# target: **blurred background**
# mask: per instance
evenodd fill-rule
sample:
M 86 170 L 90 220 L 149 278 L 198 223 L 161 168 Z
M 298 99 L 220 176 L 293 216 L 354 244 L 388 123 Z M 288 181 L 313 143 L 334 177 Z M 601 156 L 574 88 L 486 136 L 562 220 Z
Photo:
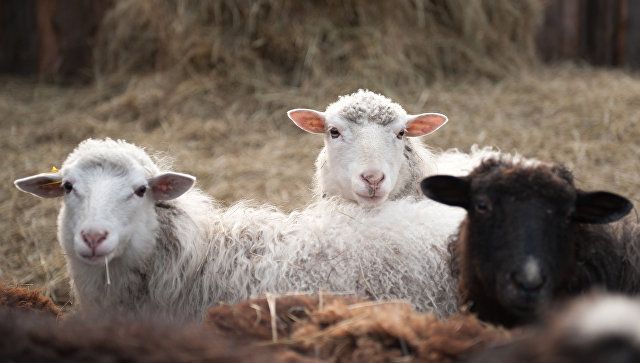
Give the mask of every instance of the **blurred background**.
M 322 137 L 303 133 L 286 118 L 286 110 L 299 107 L 323 109 L 339 96 L 364 87 L 385 94 L 403 105 L 409 113 L 441 112 L 450 116 L 448 125 L 423 140 L 436 150 L 456 147 L 467 152 L 472 144 L 489 145 L 570 166 L 583 189 L 608 189 L 631 197 L 638 206 L 640 189 L 640 2 L 628 0 L 379 0 L 0 0 L 0 151 L 3 160 L 0 175 L 0 282 L 38 287 L 60 304 L 69 304 L 69 286 L 62 252 L 57 243 L 55 220 L 60 201 L 38 199 L 18 192 L 12 185 L 14 179 L 46 171 L 60 164 L 77 143 L 88 137 L 123 138 L 174 158 L 176 170 L 197 175 L 199 187 L 226 204 L 244 198 L 273 203 L 288 211 L 310 201 L 314 159 L 322 145 Z

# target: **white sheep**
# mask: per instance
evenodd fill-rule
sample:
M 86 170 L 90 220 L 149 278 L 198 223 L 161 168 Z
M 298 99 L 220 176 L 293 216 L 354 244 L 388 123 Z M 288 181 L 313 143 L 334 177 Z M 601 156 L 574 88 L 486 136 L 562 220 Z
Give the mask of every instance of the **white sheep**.
M 105 310 L 144 315 L 161 315 L 179 320 L 198 319 L 208 306 L 220 302 L 233 302 L 267 292 L 332 290 L 358 293 L 376 298 L 402 298 L 410 300 L 420 310 L 434 309 L 440 316 L 456 311 L 455 283 L 450 276 L 447 262 L 446 239 L 457 227 L 464 216 L 462 211 L 430 201 L 399 200 L 387 203 L 381 208 L 365 209 L 353 203 L 343 203 L 335 197 L 321 200 L 300 211 L 286 214 L 269 205 L 251 206 L 244 201 L 225 209 L 191 187 L 195 178 L 185 174 L 162 171 L 142 149 L 125 142 L 106 140 L 85 140 L 68 157 L 59 172 L 42 174 L 15 181 L 19 189 L 41 197 L 65 197 L 58 219 L 58 237 L 66 256 L 76 299 L 81 311 Z
M 457 149 L 450 149 L 434 154 L 433 164 L 432 162 L 433 169 L 430 170 L 428 176 L 438 174 L 442 174 L 458 176 L 466 176 L 476 167 L 480 165 L 482 161 L 486 159 L 503 155 L 503 153 L 494 147 L 489 146 L 481 147 L 477 145 L 472 145 L 469 153 L 464 152 Z
M 436 131 L 448 121 L 447 116 L 437 113 L 426 113 L 410 115 L 397 103 L 382 95 L 366 90 L 360 90 L 352 94 L 342 96 L 322 112 L 309 109 L 293 109 L 288 112 L 289 118 L 300 128 L 311 133 L 324 134 L 324 146 L 316 159 L 315 168 L 315 195 L 321 197 L 338 196 L 365 206 L 376 206 L 387 200 L 396 200 L 410 196 L 422 198 L 418 185 L 420 180 L 429 175 L 440 173 L 462 175 L 472 170 L 482 158 L 496 152 L 489 148 L 482 149 L 475 147 L 469 155 L 452 149 L 435 155 L 417 138 Z
M 419 196 L 418 182 L 428 171 L 428 162 L 432 155 L 416 137 L 426 135 L 435 131 L 447 122 L 447 116 L 437 113 L 425 113 L 411 116 L 398 104 L 386 97 L 367 90 L 360 90 L 352 94 L 340 97 L 338 101 L 330 104 L 324 112 L 307 109 L 293 109 L 288 112 L 288 116 L 297 126 L 310 133 L 324 134 L 324 146 L 316 161 L 316 194 L 320 196 L 338 196 L 366 205 L 377 205 L 388 199 L 395 200 L 410 195 Z

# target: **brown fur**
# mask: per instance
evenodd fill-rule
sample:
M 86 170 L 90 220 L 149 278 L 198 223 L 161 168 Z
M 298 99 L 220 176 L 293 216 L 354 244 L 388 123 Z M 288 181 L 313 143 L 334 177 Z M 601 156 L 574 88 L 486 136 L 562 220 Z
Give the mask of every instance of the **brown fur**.
M 280 347 L 252 345 L 247 339 L 231 338 L 216 333 L 199 325 L 182 326 L 156 322 L 135 322 L 111 318 L 107 321 L 101 318 L 81 320 L 75 317 L 59 322 L 52 318 L 12 309 L 0 308 L 0 362 L 7 362 L 131 362 L 150 363 L 215 362 L 313 362 L 313 360 Z
M 44 296 L 38 291 L 34 291 L 18 287 L 11 287 L 0 285 L 0 306 L 20 309 L 20 310 L 41 312 L 53 315 L 57 317 L 61 315 L 61 311 L 49 298 Z
M 509 337 L 509 332 L 483 323 L 469 315 L 457 315 L 445 320 L 440 320 L 432 314 L 416 313 L 407 302 L 371 302 L 358 300 L 352 297 L 322 296 L 322 304 L 318 296 L 304 295 L 288 295 L 273 299 L 276 311 L 277 345 L 285 346 L 304 355 L 337 362 L 385 362 L 405 359 L 420 362 L 452 362 L 490 343 L 504 341 Z M 216 330 L 266 341 L 272 340 L 269 306 L 267 298 L 246 301 L 236 305 L 210 308 L 206 324 Z
M 468 219 L 465 218 L 461 223 L 458 234 L 451 236 L 448 244 L 449 262 L 452 275 L 458 280 L 458 301 L 461 306 L 468 303 L 470 298 L 469 293 L 470 289 L 469 282 L 470 271 L 461 272 L 462 267 L 468 268 L 470 264 L 467 260 L 468 254 L 465 248 L 467 244 L 458 242 L 461 241 L 466 241 L 468 232 Z

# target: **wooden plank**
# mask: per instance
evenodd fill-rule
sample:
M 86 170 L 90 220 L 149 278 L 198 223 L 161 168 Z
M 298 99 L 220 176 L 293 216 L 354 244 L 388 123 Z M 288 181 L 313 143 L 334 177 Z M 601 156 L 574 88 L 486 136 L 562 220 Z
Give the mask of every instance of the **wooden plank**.
M 537 44 L 541 58 L 546 61 L 563 60 L 585 60 L 595 65 L 614 66 L 627 65 L 633 67 L 640 67 L 640 1 L 632 0 L 552 0 L 545 12 L 544 22 L 537 37 Z
M 37 46 L 36 23 L 34 8 L 34 0 L 0 0 L 0 72 L 5 73 L 26 74 L 30 74 L 35 72 L 37 68 Z
M 541 58 L 546 61 L 552 61 L 564 59 L 574 59 L 578 58 L 582 55 L 583 42 L 582 38 L 583 30 L 583 14 L 586 0 L 557 0 L 549 2 L 545 12 L 543 23 L 537 35 L 536 40 L 537 45 Z
M 67 79 L 75 79 L 88 80 L 92 77 L 93 51 L 96 33 L 105 14 L 112 5 L 112 0 L 65 0 L 58 3 L 52 20 L 56 27 L 56 34 L 59 44 L 59 50 L 61 61 L 56 74 Z M 44 2 L 53 0 L 40 0 Z
M 586 30 L 586 57 L 592 64 L 601 65 L 611 65 L 611 42 L 613 39 L 613 27 L 612 20 L 614 12 L 611 5 L 617 0 L 606 1 L 608 0 L 589 0 L 587 3 L 587 19 L 589 26 Z
M 95 36 L 103 17 L 112 4 L 113 0 L 0 0 L 0 72 L 18 74 L 39 74 L 41 78 L 61 80 L 80 79 L 87 80 L 91 78 L 93 48 Z
M 61 58 L 59 50 L 58 39 L 53 24 L 53 20 L 57 5 L 57 0 L 37 0 L 36 5 L 36 13 L 38 33 L 38 72 L 41 77 L 50 78 L 55 76 L 61 63 Z
M 640 1 L 636 0 L 629 0 L 627 6 L 628 6 L 627 13 L 628 14 L 627 21 L 625 42 L 624 61 L 623 63 L 627 66 L 633 68 L 640 69 Z

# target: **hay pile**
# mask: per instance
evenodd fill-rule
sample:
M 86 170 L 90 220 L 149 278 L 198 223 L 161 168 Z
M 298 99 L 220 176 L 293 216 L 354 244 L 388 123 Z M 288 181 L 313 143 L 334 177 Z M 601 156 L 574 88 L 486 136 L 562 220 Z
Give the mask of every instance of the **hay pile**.
M 203 74 L 222 83 L 260 89 L 265 85 L 298 85 L 321 81 L 329 77 L 348 77 L 362 80 L 376 78 L 377 85 L 390 84 L 421 84 L 445 76 L 460 75 L 495 78 L 534 63 L 534 34 L 542 15 L 543 0 L 407 0 L 395 1 L 335 0 L 296 1 L 284 0 L 168 0 L 118 0 L 103 22 L 96 47 L 96 69 L 100 75 L 126 75 L 159 70 L 178 69 L 183 74 Z
M 336 362 L 379 362 L 402 361 L 431 362 L 453 362 L 488 345 L 503 342 L 510 338 L 510 332 L 484 324 L 471 315 L 457 315 L 441 321 L 431 314 L 415 313 L 407 302 L 381 302 L 359 301 L 354 298 L 329 295 L 283 295 L 250 300 L 234 305 L 224 305 L 210 309 L 205 324 L 226 336 L 250 337 L 265 342 L 271 341 L 277 346 L 285 346 L 294 351 L 310 357 L 324 359 Z

